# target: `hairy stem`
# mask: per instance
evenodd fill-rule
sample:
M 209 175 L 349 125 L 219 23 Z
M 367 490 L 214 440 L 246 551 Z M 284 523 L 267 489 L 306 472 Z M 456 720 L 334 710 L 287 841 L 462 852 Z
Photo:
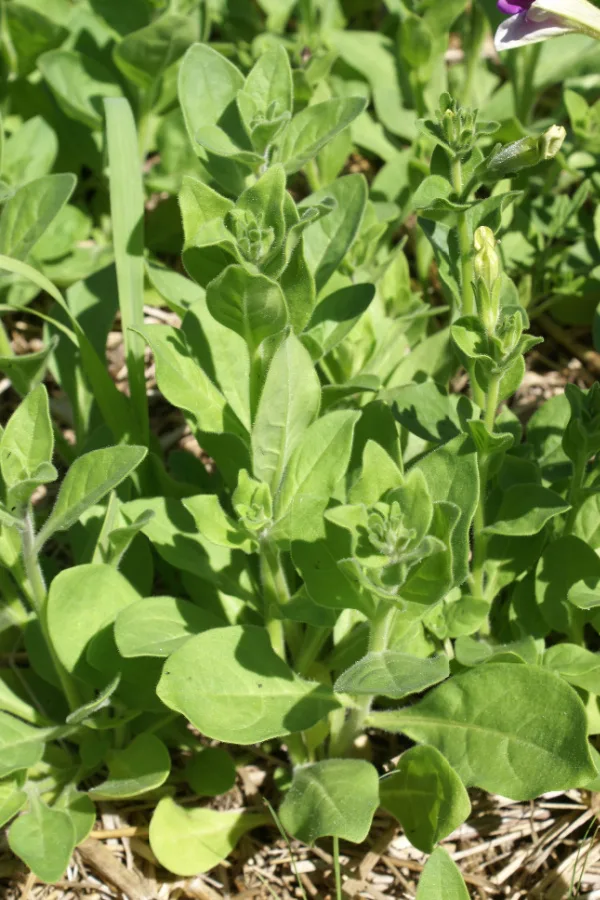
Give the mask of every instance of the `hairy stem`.
M 330 751 L 330 756 L 343 756 L 348 753 L 357 737 L 362 733 L 366 719 L 369 714 L 373 699 L 373 695 L 359 695 L 356 699 L 356 706 L 350 713 L 336 738 L 331 740 Z M 380 653 L 387 649 L 392 625 L 396 614 L 397 608 L 380 601 L 376 616 L 371 620 L 368 653 Z
M 457 213 L 461 271 L 462 315 L 469 316 L 476 313 L 473 287 L 474 270 L 473 265 L 473 250 L 468 219 L 465 211 Z M 464 188 L 461 158 L 457 154 L 452 163 L 452 179 L 454 190 L 458 197 L 461 197 Z
M 479 461 L 479 498 L 473 524 L 473 553 L 471 586 L 473 595 L 477 597 L 484 597 L 484 575 L 483 571 L 486 554 L 487 537 L 484 533 L 485 524 L 485 504 L 489 465 L 489 460 L 487 454 L 481 454 Z M 498 402 L 500 382 L 500 375 L 491 377 L 486 397 L 485 406 L 484 423 L 489 432 L 493 432 Z

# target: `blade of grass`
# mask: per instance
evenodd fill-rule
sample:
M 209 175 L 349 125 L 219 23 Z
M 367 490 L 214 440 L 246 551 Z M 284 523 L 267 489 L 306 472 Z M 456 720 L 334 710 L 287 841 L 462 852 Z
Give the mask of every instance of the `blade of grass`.
M 144 194 L 138 148 L 138 139 L 132 110 L 126 98 L 105 98 L 104 103 L 106 118 L 110 196 L 113 231 L 113 240 L 125 353 L 136 430 L 135 439 L 147 446 L 149 438 L 148 411 L 145 385 L 144 362 L 145 342 L 130 329 L 139 329 L 143 324 L 144 284 Z

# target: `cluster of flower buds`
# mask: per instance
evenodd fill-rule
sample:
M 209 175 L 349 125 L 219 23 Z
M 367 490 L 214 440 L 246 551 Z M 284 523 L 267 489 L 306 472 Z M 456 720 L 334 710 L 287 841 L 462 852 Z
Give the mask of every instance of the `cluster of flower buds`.
M 443 93 L 440 98 L 439 108 L 436 112 L 436 119 L 421 119 L 421 126 L 429 133 L 453 155 L 465 158 L 470 154 L 479 136 L 492 135 L 500 126 L 495 122 L 483 122 L 478 120 L 478 110 L 460 106 L 448 93 Z

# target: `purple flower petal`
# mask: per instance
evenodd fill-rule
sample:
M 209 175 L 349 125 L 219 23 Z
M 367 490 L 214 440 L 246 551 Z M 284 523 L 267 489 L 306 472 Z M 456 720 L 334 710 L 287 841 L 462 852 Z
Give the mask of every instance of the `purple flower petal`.
M 534 0 L 497 0 L 497 6 L 502 12 L 508 15 L 513 15 L 518 14 L 528 9 Z

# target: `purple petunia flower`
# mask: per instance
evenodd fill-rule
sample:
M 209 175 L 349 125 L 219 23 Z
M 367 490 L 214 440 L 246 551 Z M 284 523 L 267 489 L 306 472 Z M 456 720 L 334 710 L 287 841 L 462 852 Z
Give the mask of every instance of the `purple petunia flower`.
M 496 50 L 505 50 L 545 40 L 549 38 L 572 32 L 578 32 L 600 39 L 600 9 L 588 0 L 497 0 L 498 9 L 511 17 L 500 24 L 495 36 Z

